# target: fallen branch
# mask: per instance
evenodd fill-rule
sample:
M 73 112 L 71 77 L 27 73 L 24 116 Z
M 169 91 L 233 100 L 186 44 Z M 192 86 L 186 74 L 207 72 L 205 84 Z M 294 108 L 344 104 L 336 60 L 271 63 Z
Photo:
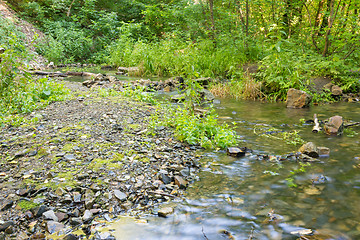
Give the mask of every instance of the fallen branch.
M 316 114 L 314 114 L 314 121 L 315 125 L 312 130 L 312 132 L 317 133 L 320 131 L 321 131 L 321 127 L 320 127 L 318 119 Z
M 37 71 L 33 71 L 28 73 L 31 73 L 29 74 L 40 75 L 44 76 L 57 77 L 67 77 L 67 74 L 60 72 L 53 72 Z
M 353 123 L 345 124 L 344 126 L 345 128 L 355 126 L 360 125 L 360 122 L 355 122 Z

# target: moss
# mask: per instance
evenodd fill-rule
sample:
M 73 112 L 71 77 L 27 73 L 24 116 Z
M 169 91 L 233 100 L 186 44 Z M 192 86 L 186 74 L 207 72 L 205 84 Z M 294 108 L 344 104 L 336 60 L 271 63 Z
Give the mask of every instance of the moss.
M 119 161 L 122 161 L 122 158 L 103 159 L 97 158 L 98 159 L 94 159 L 89 165 L 88 168 L 93 169 L 91 170 L 97 171 L 102 167 L 106 168 L 107 169 L 122 169 L 123 165 L 124 164 Z
M 64 145 L 62 149 L 63 151 L 67 152 L 72 150 L 74 145 L 73 143 L 68 143 Z
M 29 210 L 38 206 L 39 206 L 39 205 L 31 201 L 24 200 L 20 200 L 22 201 L 18 202 L 18 206 L 23 210 L 25 210 L 23 211 Z

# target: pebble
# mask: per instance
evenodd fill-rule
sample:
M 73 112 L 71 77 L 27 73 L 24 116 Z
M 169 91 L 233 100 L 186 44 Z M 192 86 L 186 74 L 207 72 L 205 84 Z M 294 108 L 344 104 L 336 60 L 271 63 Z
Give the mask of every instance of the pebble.
M 174 209 L 171 207 L 163 207 L 165 208 L 161 208 L 158 212 L 158 216 L 161 217 L 165 217 L 166 219 L 166 217 L 174 212 Z
M 113 192 L 115 197 L 120 201 L 125 201 L 127 197 L 126 194 L 118 190 L 114 190 Z

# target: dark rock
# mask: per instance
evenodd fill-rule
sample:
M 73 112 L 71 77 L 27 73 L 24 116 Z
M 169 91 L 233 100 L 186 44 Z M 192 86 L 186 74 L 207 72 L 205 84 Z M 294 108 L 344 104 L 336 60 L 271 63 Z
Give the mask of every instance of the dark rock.
M 287 103 L 287 108 L 303 108 L 308 107 L 312 99 L 312 96 L 305 92 L 306 91 L 299 90 L 292 88 L 290 88 L 287 93 L 287 98 L 286 105 Z
M 82 224 L 83 223 L 81 218 L 71 218 L 69 222 L 70 224 L 70 225 L 74 226 L 78 226 Z
M 80 212 L 78 208 L 76 208 L 72 211 L 71 216 L 78 217 L 80 216 Z
M 319 156 L 317 148 L 314 143 L 310 142 L 307 143 L 301 146 L 299 150 L 298 151 L 304 154 L 313 158 L 318 158 Z
M 62 240 L 76 240 L 81 239 L 79 237 L 73 234 L 69 234 L 65 236 Z
M 41 206 L 36 207 L 32 209 L 31 210 L 35 217 L 39 217 L 42 216 L 43 213 L 47 211 L 47 207 L 45 205 L 41 205 Z
M 161 217 L 165 217 L 166 219 L 166 217 L 174 212 L 174 209 L 171 207 L 163 207 L 165 208 L 161 208 L 158 212 L 158 216 Z
M 123 127 L 122 126 L 118 124 L 115 124 L 111 127 L 115 130 L 118 131 L 122 131 L 123 129 Z
M 170 184 L 172 180 L 171 179 L 168 175 L 164 173 L 160 173 L 160 178 L 163 182 L 165 184 Z
M 58 232 L 65 228 L 65 225 L 61 223 L 53 221 L 48 221 L 47 224 L 47 231 L 51 234 Z
M 82 180 L 86 179 L 90 177 L 89 174 L 85 174 L 87 173 L 79 175 L 78 174 L 77 179 L 81 181 Z
M 124 193 L 118 190 L 114 190 L 113 192 L 116 199 L 120 201 L 125 201 L 127 199 L 127 195 Z
M 344 126 L 343 125 L 343 118 L 340 116 L 334 116 L 330 118 L 329 119 L 327 123 L 325 123 L 324 128 L 326 134 L 331 135 L 342 135 Z
M 0 211 L 5 211 L 9 209 L 13 206 L 14 201 L 10 200 L 5 200 L 5 201 L 0 208 Z
M 206 78 L 200 78 L 193 80 L 202 86 L 206 86 L 210 84 L 210 83 L 214 81 L 212 78 L 208 77 Z
M 85 209 L 91 209 L 93 206 L 95 202 L 95 199 L 93 199 L 85 201 Z
M 179 186 L 180 189 L 185 189 L 188 183 L 180 176 L 175 176 L 174 179 L 176 185 Z
M 16 194 L 20 196 L 25 197 L 27 196 L 33 191 L 32 188 L 22 188 L 24 189 L 20 189 L 16 191 Z
M 28 151 L 27 149 L 23 150 L 22 150 L 15 153 L 14 158 L 18 158 L 22 157 L 26 155 Z
M 0 223 L 0 232 L 1 232 L 5 231 L 8 227 L 13 226 L 16 224 L 12 221 L 7 221 L 3 223 Z
M 234 157 L 238 157 L 245 156 L 246 152 L 247 151 L 243 151 L 242 149 L 235 147 L 230 147 L 228 148 L 227 149 L 227 155 Z
M 32 212 L 30 211 L 26 211 L 24 214 L 25 218 L 28 219 L 32 219 L 34 216 Z

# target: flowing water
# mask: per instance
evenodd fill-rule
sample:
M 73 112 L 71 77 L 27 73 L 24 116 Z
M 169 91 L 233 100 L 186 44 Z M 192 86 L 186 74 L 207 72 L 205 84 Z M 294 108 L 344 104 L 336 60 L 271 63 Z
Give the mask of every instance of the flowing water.
M 175 213 L 166 219 L 153 216 L 146 217 L 147 223 L 140 223 L 136 220 L 124 217 L 112 226 L 116 230 L 112 233 L 119 239 L 173 239 L 177 240 L 214 239 L 298 239 L 299 236 L 290 233 L 298 230 L 311 229 L 319 234 L 305 239 L 360 239 L 360 136 L 349 132 L 341 136 L 328 136 L 323 133 L 312 133 L 312 125 L 300 123 L 300 119 L 313 119 L 314 113 L 323 120 L 335 115 L 341 115 L 346 120 L 360 122 L 360 103 L 340 103 L 316 106 L 306 109 L 287 109 L 284 103 L 267 103 L 221 99 L 215 105 L 220 119 L 230 125 L 236 123 L 235 128 L 240 138 L 239 146 L 253 149 L 253 154 L 245 157 L 235 158 L 227 156 L 225 152 L 213 151 L 204 152 L 203 167 L 199 175 L 200 180 L 189 186 L 185 197 L 169 204 L 175 208 Z M 261 133 L 262 129 L 271 127 L 284 131 L 298 130 L 300 135 L 306 142 L 310 141 L 319 146 L 324 146 L 331 149 L 330 157 L 320 159 L 320 161 L 303 167 L 304 172 L 297 172 L 296 169 L 300 168 L 300 163 L 292 161 L 278 161 L 260 160 L 254 156 L 258 154 L 282 155 L 292 152 L 296 152 L 300 145 L 295 146 Z M 289 187 L 289 177 L 297 186 Z M 360 134 L 360 125 L 352 129 Z
M 319 234 L 316 239 L 360 239 L 360 154 L 360 135 L 333 137 L 320 133 L 312 133 L 312 125 L 300 124 L 300 119 L 312 119 L 315 112 L 320 120 L 336 115 L 340 115 L 352 121 L 360 121 L 360 103 L 339 103 L 328 105 L 314 106 L 309 109 L 287 109 L 283 103 L 267 103 L 225 100 L 215 105 L 221 120 L 231 124 L 236 121 L 236 129 L 241 138 L 240 145 L 253 149 L 253 155 L 240 158 L 229 157 L 223 152 L 206 152 L 203 162 L 204 167 L 199 175 L 200 179 L 188 188 L 186 198 L 175 202 L 175 214 L 168 218 L 148 217 L 148 224 L 140 224 L 130 221 L 114 224 L 117 239 L 228 239 L 231 234 L 235 239 L 296 239 L 299 237 L 290 233 L 302 229 L 316 230 Z M 298 130 L 301 137 L 306 141 L 312 141 L 318 146 L 325 146 L 331 149 L 330 157 L 321 159 L 321 161 L 304 167 L 306 172 L 291 174 L 294 169 L 299 168 L 299 163 L 288 161 L 282 162 L 259 160 L 253 156 L 259 154 L 280 155 L 291 152 L 296 152 L 299 146 L 289 145 L 284 141 L 257 134 L 255 130 L 269 125 L 283 131 Z M 298 187 L 289 187 L 287 179 L 290 175 Z M 359 132 L 359 126 L 353 130 Z

